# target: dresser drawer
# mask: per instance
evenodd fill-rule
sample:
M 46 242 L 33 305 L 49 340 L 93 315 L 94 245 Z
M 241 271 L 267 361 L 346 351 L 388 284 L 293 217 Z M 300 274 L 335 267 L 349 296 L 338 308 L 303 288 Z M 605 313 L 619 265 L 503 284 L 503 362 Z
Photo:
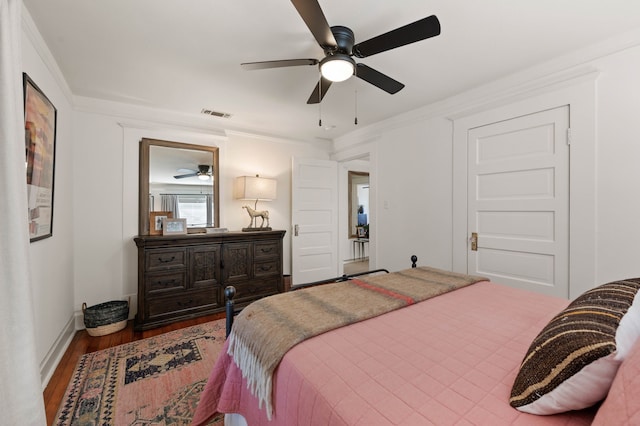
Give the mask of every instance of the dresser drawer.
M 237 288 L 235 300 L 240 308 L 260 298 L 276 294 L 283 289 L 282 274 L 283 270 L 282 255 L 284 231 L 266 231 L 253 233 L 241 232 L 231 232 L 208 234 L 191 234 L 175 236 L 138 236 L 134 239 L 138 249 L 138 274 L 137 310 L 134 326 L 135 331 L 146 330 L 184 320 L 214 313 L 223 313 L 225 308 L 224 288 L 231 285 Z
M 175 268 L 185 267 L 186 263 L 186 249 L 155 249 L 153 250 L 147 250 L 145 254 L 146 257 L 145 262 L 147 271 L 163 270 Z
M 213 309 L 221 306 L 218 296 L 218 289 L 211 289 L 206 291 L 193 291 L 173 296 L 166 296 L 150 298 L 146 301 L 148 311 L 146 317 L 152 320 L 162 317 L 181 315 L 186 315 L 195 312 Z
M 234 284 L 236 291 L 236 296 L 234 297 L 234 301 L 239 304 L 246 301 L 252 301 L 256 299 L 278 293 L 278 285 L 280 280 L 279 276 L 274 278 L 266 279 L 258 281 L 253 281 L 244 283 Z
M 276 275 L 280 275 L 281 259 L 274 259 L 266 261 L 255 262 L 253 266 L 254 272 L 254 277 L 258 278 L 271 276 Z
M 254 259 L 256 260 L 276 257 L 280 257 L 280 245 L 278 241 L 265 241 L 263 242 L 256 242 L 254 246 Z
M 167 273 L 148 273 L 146 276 L 146 292 L 150 295 L 172 291 L 181 291 L 185 289 L 187 280 L 186 271 L 179 271 Z

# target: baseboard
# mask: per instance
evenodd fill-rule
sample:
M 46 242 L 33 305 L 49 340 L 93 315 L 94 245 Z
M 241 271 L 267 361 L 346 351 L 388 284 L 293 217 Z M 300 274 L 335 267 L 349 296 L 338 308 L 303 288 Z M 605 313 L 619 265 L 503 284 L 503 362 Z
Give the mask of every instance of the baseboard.
M 53 345 L 43 360 L 40 364 L 40 371 L 42 390 L 44 391 L 55 370 L 70 344 L 76 332 L 76 315 L 74 314 L 67 322 Z
M 44 359 L 40 364 L 40 371 L 41 381 L 43 392 L 46 387 L 61 359 L 65 352 L 68 348 L 77 330 L 85 329 L 84 320 L 84 316 L 82 311 L 75 311 L 67 323 Z M 133 319 L 136 313 L 137 299 L 137 294 L 124 297 L 130 301 L 129 320 Z

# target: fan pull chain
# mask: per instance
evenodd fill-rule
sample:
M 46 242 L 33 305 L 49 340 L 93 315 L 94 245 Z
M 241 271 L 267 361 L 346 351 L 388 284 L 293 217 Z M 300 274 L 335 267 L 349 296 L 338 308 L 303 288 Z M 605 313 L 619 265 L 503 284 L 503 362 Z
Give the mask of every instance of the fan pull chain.
M 358 92 L 356 88 L 355 93 L 355 115 L 354 124 L 357 125 L 358 125 Z
M 319 73 L 320 75 L 319 83 L 318 84 L 319 100 L 318 104 L 319 112 L 319 127 L 322 127 L 322 109 L 321 105 L 322 82 L 322 77 L 321 73 Z

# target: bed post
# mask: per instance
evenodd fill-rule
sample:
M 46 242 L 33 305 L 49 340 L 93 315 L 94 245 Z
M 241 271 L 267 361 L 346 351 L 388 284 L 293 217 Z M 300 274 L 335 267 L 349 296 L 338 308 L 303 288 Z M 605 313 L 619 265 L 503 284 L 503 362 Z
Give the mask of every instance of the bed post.
M 417 267 L 417 261 L 418 259 L 416 255 L 412 255 L 411 258 L 412 266 L 410 267 L 415 268 Z
M 231 286 L 227 286 L 224 291 L 224 293 L 226 300 L 226 337 L 228 337 L 230 333 L 233 322 L 234 312 L 234 303 L 233 299 L 236 293 L 235 287 Z

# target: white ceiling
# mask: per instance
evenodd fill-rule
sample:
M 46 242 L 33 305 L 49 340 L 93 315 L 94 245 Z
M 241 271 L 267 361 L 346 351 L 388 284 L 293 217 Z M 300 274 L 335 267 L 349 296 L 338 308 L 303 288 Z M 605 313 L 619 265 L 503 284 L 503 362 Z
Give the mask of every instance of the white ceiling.
M 318 79 L 318 68 L 310 66 L 244 71 L 239 63 L 280 59 L 323 58 L 323 52 L 289 0 L 103 0 L 23 0 L 58 64 L 74 95 L 122 102 L 197 115 L 205 108 L 232 114 L 230 119 L 208 117 L 222 127 L 288 137 L 333 139 L 354 130 L 357 97 L 358 128 L 443 99 L 466 90 L 640 27 L 640 0 L 398 0 L 319 0 L 329 25 L 346 25 L 355 32 L 356 43 L 433 14 L 438 16 L 443 29 L 440 36 L 358 60 L 407 85 L 399 94 L 391 95 L 357 78 L 333 84 L 320 106 L 305 104 Z M 321 115 L 323 128 L 317 124 Z

